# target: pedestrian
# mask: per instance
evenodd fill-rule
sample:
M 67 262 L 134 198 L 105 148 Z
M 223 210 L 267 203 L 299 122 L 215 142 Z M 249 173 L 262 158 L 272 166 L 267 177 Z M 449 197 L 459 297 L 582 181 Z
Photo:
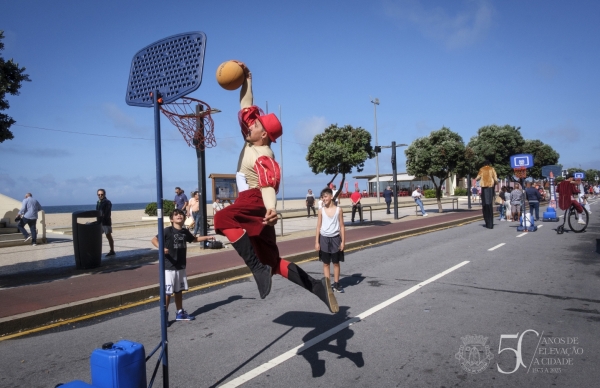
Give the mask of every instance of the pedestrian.
M 274 159 L 274 155 L 270 145 L 282 135 L 281 123 L 274 114 L 264 114 L 262 110 L 253 104 L 252 81 L 250 72 L 243 63 L 238 62 L 243 69 L 246 76 L 240 92 L 240 110 L 238 117 L 244 142 L 238 163 L 237 181 L 239 193 L 236 202 L 215 214 L 214 225 L 216 232 L 227 237 L 234 248 L 243 259 L 252 272 L 258 287 L 261 300 L 270 293 L 273 273 L 278 274 L 312 293 L 325 303 L 331 312 L 338 312 L 339 308 L 331 287 L 330 279 L 324 277 L 320 280 L 316 280 L 295 264 L 281 258 L 277 246 L 274 226 L 277 222 L 276 195 L 280 181 L 280 168 Z
M 308 192 L 306 196 L 306 205 L 308 216 L 309 219 L 311 214 L 310 211 L 312 208 L 313 214 L 316 218 L 315 202 L 315 198 L 311 189 L 308 189 Z
M 508 186 L 504 194 L 505 217 L 506 221 L 512 221 L 511 209 L 510 194 L 512 191 L 512 187 Z
M 323 201 L 322 197 L 320 197 L 318 202 L 317 205 L 317 210 L 321 210 L 323 206 Z
M 166 297 L 165 306 L 168 317 L 168 312 L 171 296 L 174 296 L 176 308 L 176 321 L 184 321 L 195 320 L 194 316 L 190 315 L 183 309 L 182 300 L 182 291 L 187 291 L 188 287 L 186 271 L 187 243 L 214 240 L 213 236 L 193 236 L 188 229 L 183 228 L 186 217 L 184 211 L 179 209 L 174 209 L 169 216 L 172 225 L 164 229 L 164 253 L 165 275 L 165 291 Z M 159 248 L 158 234 L 150 242 L 157 248 Z
M 525 196 L 529 205 L 530 215 L 533 217 L 535 210 L 535 221 L 539 221 L 539 208 L 540 202 L 542 198 L 539 192 L 540 191 L 533 187 L 531 182 L 526 182 Z
M 200 200 L 199 195 L 199 191 L 192 191 L 192 198 L 189 200 L 187 208 L 187 216 L 192 218 L 194 222 L 194 228 L 192 233 L 194 236 L 198 235 L 201 223 Z
M 111 215 L 112 205 L 111 201 L 106 198 L 106 191 L 101 188 L 97 190 L 98 201 L 95 209 L 101 211 L 101 220 L 102 232 L 106 237 L 109 244 L 110 251 L 104 256 L 106 257 L 115 256 L 114 245 L 114 241 L 112 235 L 112 222 Z
M 422 201 L 421 199 L 423 195 L 422 196 L 421 188 L 422 187 L 418 186 L 417 187 L 412 193 L 412 197 L 417 204 L 419 206 L 422 213 L 422 216 L 426 216 L 429 215 L 425 212 Z
M 23 201 L 22 202 L 22 206 L 17 216 L 18 220 L 17 228 L 23 235 L 25 239 L 24 242 L 32 241 L 32 246 L 37 246 L 37 230 L 36 225 L 38 217 L 38 212 L 43 210 L 42 207 L 37 200 L 33 198 L 31 193 L 26 193 Z M 28 225 L 30 230 L 30 235 L 23 226 Z
M 498 196 L 500 203 L 499 202 L 500 221 L 506 221 L 506 214 L 505 209 L 506 209 L 505 205 L 506 197 L 506 190 L 507 192 L 506 186 L 502 186 Z
M 177 209 L 184 210 L 187 208 L 188 204 L 188 199 L 184 192 L 180 187 L 176 187 L 175 190 L 176 195 L 175 196 L 174 201 L 176 210 Z
M 337 207 L 338 206 L 341 204 L 341 199 L 338 197 L 336 197 L 338 191 L 335 184 L 332 185 L 332 190 L 334 198 L 336 199 L 334 201 Z
M 355 222 L 355 214 L 357 210 L 358 210 L 360 222 L 362 223 L 363 221 L 363 217 L 361 201 L 362 196 L 361 195 L 358 188 L 356 188 L 354 193 L 352 193 L 351 197 L 350 197 L 352 205 L 352 213 L 351 222 Z
M 340 262 L 344 262 L 345 229 L 343 219 L 343 210 L 332 201 L 333 196 L 332 189 L 324 188 L 321 193 L 323 200 L 323 207 L 318 216 L 316 235 L 315 248 L 319 253 L 319 260 L 323 262 L 323 272 L 326 279 L 330 279 L 330 264 L 333 263 L 334 271 L 334 282 L 332 285 L 332 289 L 337 292 L 343 293 L 344 291 L 339 282 L 340 272 Z
M 387 207 L 387 213 L 385 214 L 391 214 L 390 207 L 392 201 L 393 193 L 390 186 L 387 186 L 385 190 L 383 192 L 383 196 L 385 200 Z
M 471 198 L 472 202 L 476 202 L 477 194 L 478 194 L 478 190 L 476 186 L 473 186 L 471 189 Z
M 518 183 L 515 183 L 513 189 L 510 194 L 512 221 L 519 221 L 521 214 L 521 204 L 523 200 L 523 194 Z
M 220 198 L 217 197 L 213 203 L 212 205 L 213 209 L 213 216 L 219 211 L 223 209 L 224 208 L 224 204 L 221 202 Z
M 482 204 L 482 211 L 486 227 L 489 229 L 493 229 L 493 210 L 495 193 L 494 189 L 498 180 L 496 172 L 489 161 L 485 160 L 476 177 L 476 181 L 479 181 L 480 191 L 480 200 Z

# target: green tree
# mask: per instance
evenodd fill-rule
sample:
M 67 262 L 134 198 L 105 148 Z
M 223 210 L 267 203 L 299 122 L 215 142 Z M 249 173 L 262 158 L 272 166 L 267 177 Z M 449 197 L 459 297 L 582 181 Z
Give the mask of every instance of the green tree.
M 29 76 L 24 74 L 25 68 L 21 67 L 11 59 L 6 62 L 0 54 L 0 112 L 6 110 L 10 107 L 8 102 L 5 97 L 7 93 L 14 95 L 18 95 L 23 81 L 30 81 Z M 0 143 L 13 139 L 13 134 L 9 129 L 16 121 L 9 116 L 3 113 L 0 113 Z M 4 50 L 4 44 L 2 41 L 4 37 L 4 31 L 0 31 L 0 51 Z
M 588 169 L 584 171 L 586 176 L 586 180 L 592 182 L 590 181 L 595 181 L 596 176 L 597 177 L 600 177 L 600 171 L 595 169 Z
M 464 169 L 465 159 L 465 146 L 462 137 L 448 128 L 442 127 L 440 130 L 431 132 L 429 136 L 416 139 L 405 151 L 407 160 L 406 164 L 408 173 L 415 176 L 428 176 L 434 184 L 439 212 L 443 211 L 441 203 L 442 192 L 441 188 L 445 181 L 453 174 Z M 433 178 L 439 178 L 438 182 Z
M 523 153 L 534 155 L 534 166 L 528 170 L 528 176 L 536 179 L 542 179 L 542 167 L 548 165 L 557 165 L 560 155 L 549 145 L 545 144 L 539 140 L 525 140 L 522 150 Z
M 328 187 L 338 174 L 342 174 L 342 181 L 334 199 L 337 199 L 342 190 L 346 174 L 352 173 L 354 167 L 360 173 L 364 168 L 364 163 L 368 158 L 373 158 L 375 154 L 371 145 L 371 137 L 370 133 L 361 127 L 355 128 L 349 125 L 338 127 L 337 124 L 331 124 L 323 133 L 316 135 L 310 145 L 306 156 L 309 166 L 314 174 L 324 173 L 328 175 L 334 175 L 327 185 Z
M 486 159 L 490 161 L 496 172 L 499 178 L 512 177 L 513 171 L 510 166 L 510 156 L 522 153 L 525 141 L 520 132 L 520 127 L 516 127 L 508 125 L 501 126 L 495 125 L 485 126 L 480 128 L 476 136 L 472 137 L 467 145 L 467 150 L 472 152 L 472 157 L 468 160 L 471 171 L 468 172 L 472 174 L 477 172 L 476 170 L 481 167 Z

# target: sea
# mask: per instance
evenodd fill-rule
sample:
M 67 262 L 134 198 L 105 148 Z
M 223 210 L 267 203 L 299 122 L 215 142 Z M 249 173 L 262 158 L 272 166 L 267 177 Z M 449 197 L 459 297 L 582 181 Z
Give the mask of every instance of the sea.
M 96 204 L 87 205 L 83 204 L 84 205 L 68 205 L 46 206 L 42 206 L 46 214 L 67 213 L 72 213 L 78 211 L 96 210 Z M 149 202 L 145 202 L 141 203 L 112 203 L 112 211 L 140 210 L 144 210 Z M 294 197 L 292 198 L 285 198 L 288 199 L 304 199 L 304 197 Z M 207 201 L 206 204 L 209 205 L 213 203 L 212 201 Z M 278 202 L 282 199 L 278 198 Z

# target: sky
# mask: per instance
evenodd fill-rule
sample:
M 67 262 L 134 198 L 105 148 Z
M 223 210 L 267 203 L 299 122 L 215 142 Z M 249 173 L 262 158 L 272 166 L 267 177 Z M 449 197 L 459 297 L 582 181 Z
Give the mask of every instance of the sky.
M 160 1 L 1 0 L 0 29 L 5 31 L 5 49 L 0 55 L 25 67 L 31 81 L 24 83 L 18 96 L 9 96 L 9 115 L 18 122 L 11 127 L 15 139 L 0 143 L 0 193 L 19 199 L 28 191 L 44 205 L 93 204 L 96 200 L 96 189 L 103 187 L 112 203 L 156 202 L 156 166 L 153 109 L 126 105 L 125 96 L 133 54 L 151 43 L 175 34 L 202 30 L 207 37 L 202 85 L 190 95 L 222 111 L 214 115 L 216 146 L 206 150 L 206 174 L 234 174 L 243 142 L 237 121 L 240 92 L 221 89 L 214 75 L 219 64 L 232 58 L 245 62 L 252 72 L 255 104 L 280 116 L 284 128 L 282 141 L 272 145 L 277 159 L 282 165 L 285 198 L 300 197 L 310 188 L 318 192 L 330 178 L 312 173 L 305 158 L 311 139 L 331 124 L 350 125 L 371 131 L 375 143 L 375 112 L 372 98 L 381 100 L 376 109 L 378 144 L 409 143 L 445 126 L 461 135 L 466 144 L 483 125 L 518 125 L 525 139 L 540 139 L 559 152 L 562 166 L 600 169 L 598 124 L 600 117 L 600 2 L 541 0 L 448 0 L 426 1 L 407 0 L 255 1 Z M 161 138 L 164 199 L 172 199 L 175 185 L 189 193 L 197 187 L 197 155 L 165 117 L 161 117 Z M 384 149 L 379 158 L 379 174 L 391 173 L 391 149 Z M 364 171 L 349 174 L 350 187 L 355 186 L 352 176 L 376 173 L 374 159 L 366 161 Z M 399 148 L 398 171 L 405 171 L 405 156 Z

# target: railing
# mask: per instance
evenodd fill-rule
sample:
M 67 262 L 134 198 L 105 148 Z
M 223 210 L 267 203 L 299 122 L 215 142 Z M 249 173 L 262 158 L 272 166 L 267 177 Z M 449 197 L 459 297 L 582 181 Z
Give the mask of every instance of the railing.
M 458 210 L 458 198 L 447 198 L 445 199 L 441 199 L 440 202 L 441 204 L 448 203 L 452 203 L 452 209 L 455 210 L 454 204 L 456 201 L 456 207 Z M 438 204 L 437 199 L 434 201 L 430 201 L 426 203 L 422 201 L 423 202 L 423 206 L 427 205 Z M 415 201 L 415 215 L 417 216 L 420 209 L 418 204 Z

